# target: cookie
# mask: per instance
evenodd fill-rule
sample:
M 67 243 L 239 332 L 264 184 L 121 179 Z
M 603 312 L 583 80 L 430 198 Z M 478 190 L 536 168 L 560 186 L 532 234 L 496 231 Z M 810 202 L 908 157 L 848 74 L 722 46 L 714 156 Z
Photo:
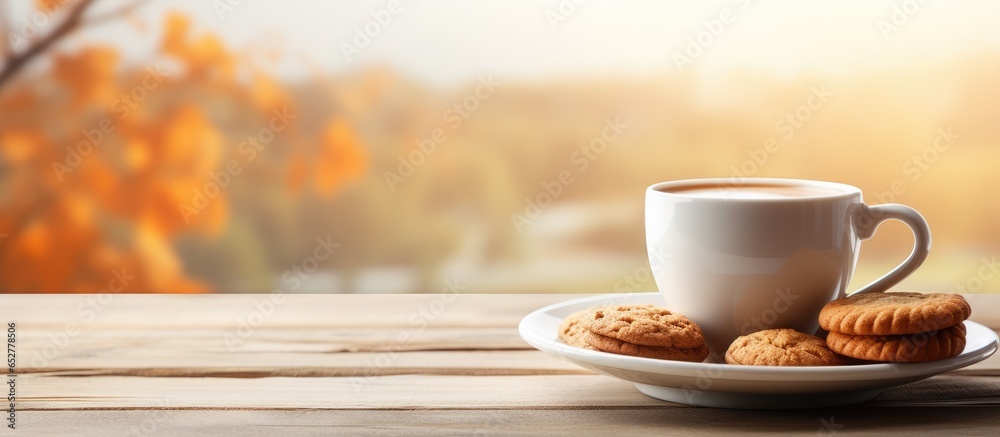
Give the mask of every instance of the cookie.
M 904 335 L 877 335 L 869 336 L 844 334 L 836 332 L 830 332 L 827 338 L 827 345 L 833 351 L 846 356 L 864 360 L 883 362 L 919 362 L 945 359 L 957 356 L 964 350 L 966 343 L 966 329 L 963 323 L 942 330 Z
M 838 355 L 828 348 L 825 341 L 817 337 L 790 329 L 770 329 L 739 337 L 731 344 L 725 355 L 725 363 L 730 364 L 760 366 L 831 366 L 848 364 L 845 358 Z
M 627 342 L 595 333 L 586 329 L 581 337 L 587 344 L 598 350 L 611 353 L 657 359 L 696 362 L 700 362 L 709 356 L 709 349 L 703 342 L 699 347 L 691 348 L 662 347 L 641 345 Z
M 961 295 L 937 293 L 930 294 L 906 292 L 887 292 L 885 293 L 868 293 L 841 298 L 828 303 L 822 310 L 819 316 L 820 326 L 828 331 L 851 335 L 901 335 L 940 330 L 958 325 L 971 315 L 971 307 Z
M 592 349 L 587 343 L 583 341 L 582 336 L 584 331 L 583 327 L 579 324 L 581 317 L 591 310 L 587 309 L 570 314 L 564 318 L 558 329 L 558 337 L 568 345 Z
M 704 346 L 704 338 L 700 327 L 685 316 L 677 314 L 663 308 L 648 306 L 624 305 L 620 306 L 602 306 L 593 308 L 590 312 L 583 316 L 581 323 L 585 329 L 601 336 L 612 338 L 624 342 L 638 345 L 667 348 L 689 349 Z

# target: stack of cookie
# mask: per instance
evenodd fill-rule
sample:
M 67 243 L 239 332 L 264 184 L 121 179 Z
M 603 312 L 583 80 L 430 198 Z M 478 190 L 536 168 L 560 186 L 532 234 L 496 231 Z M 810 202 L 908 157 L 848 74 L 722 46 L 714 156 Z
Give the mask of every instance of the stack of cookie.
M 829 348 L 839 354 L 862 360 L 885 362 L 920 362 L 951 358 L 960 354 L 966 345 L 966 330 L 962 322 L 971 315 L 971 307 L 961 295 L 936 293 L 929 294 L 902 292 L 860 294 L 839 299 L 829 303 L 822 310 L 819 316 L 820 327 L 829 331 L 826 341 Z
M 730 345 L 724 357 L 727 364 L 761 366 L 832 366 L 849 364 L 849 358 L 879 362 L 923 362 L 950 358 L 961 354 L 966 344 L 966 330 L 963 323 L 971 314 L 971 308 L 963 296 L 943 293 L 928 294 L 899 292 L 861 294 L 835 300 L 824 307 L 819 316 L 820 327 L 830 332 L 825 339 L 790 329 L 775 329 L 763 330 L 739 337 Z M 651 305 L 595 306 L 566 316 L 559 328 L 558 337 L 569 345 L 611 353 L 659 359 L 700 362 L 707 358 L 709 352 L 700 327 L 685 316 Z
M 701 362 L 708 356 L 709 350 L 704 340 L 700 327 L 688 318 L 665 309 L 648 305 L 624 305 L 620 306 L 600 306 L 577 312 L 566 317 L 559 328 L 559 337 L 567 344 L 606 352 L 650 358 L 696 362 Z

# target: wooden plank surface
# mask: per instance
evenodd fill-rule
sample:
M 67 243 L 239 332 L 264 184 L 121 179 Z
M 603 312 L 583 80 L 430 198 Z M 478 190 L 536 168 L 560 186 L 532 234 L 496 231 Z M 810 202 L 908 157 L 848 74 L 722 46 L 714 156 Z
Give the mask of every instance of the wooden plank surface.
M 917 414 L 907 408 L 874 408 L 859 406 L 826 411 L 748 411 L 695 408 L 567 409 L 539 410 L 409 410 L 388 412 L 375 410 L 234 410 L 230 411 L 168 410 L 35 411 L 23 413 L 24 428 L 35 430 L 40 435 L 95 436 L 124 435 L 215 436 L 268 437 L 278 435 L 311 436 L 345 435 L 350 436 L 456 436 L 479 437 L 506 436 L 579 436 L 598 435 L 621 436 L 644 435 L 694 436 L 717 435 L 802 435 L 813 436 L 907 434 L 912 436 L 941 435 L 994 436 L 1000 423 L 995 408 L 977 407 L 923 409 Z M 70 432 L 64 424 L 73 424 Z
M 400 375 L 365 378 L 323 377 L 209 378 L 94 377 L 62 377 L 50 375 L 27 375 L 18 384 L 27 391 L 19 399 L 22 410 L 116 409 L 366 409 L 389 410 L 434 409 L 585 409 L 646 407 L 675 408 L 682 405 L 664 402 L 641 395 L 630 383 L 597 375 L 481 376 Z M 885 391 L 871 406 L 916 406 L 932 404 L 936 407 L 961 406 L 1000 406 L 1000 378 L 979 376 L 943 376 L 918 382 L 904 388 L 892 388 Z
M 111 295 L 104 297 L 69 295 L 27 296 L 1 295 L 0 319 L 18 321 L 18 428 L 42 435 L 204 435 L 348 434 L 519 435 L 665 431 L 670 434 L 697 435 L 713 431 L 769 433 L 779 430 L 816 434 L 850 432 L 918 431 L 922 433 L 984 433 L 1000 425 L 1000 356 L 972 368 L 884 392 L 878 400 L 858 407 L 805 411 L 751 412 L 688 407 L 647 398 L 623 381 L 597 375 L 538 352 L 520 340 L 515 327 L 525 314 L 540 307 L 579 296 L 557 295 L 287 295 L 277 303 L 262 295 L 171 296 Z M 1000 298 L 976 296 L 974 319 L 993 324 L 997 313 L 981 310 Z M 952 392 L 950 399 L 935 399 L 936 393 Z

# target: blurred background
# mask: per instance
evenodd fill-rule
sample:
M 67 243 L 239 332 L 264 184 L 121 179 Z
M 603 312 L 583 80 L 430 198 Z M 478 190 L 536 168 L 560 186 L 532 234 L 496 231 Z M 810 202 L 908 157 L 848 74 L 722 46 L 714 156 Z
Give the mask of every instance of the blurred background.
M 924 267 L 902 285 L 915 291 L 1000 292 L 999 276 L 1000 94 L 1000 4 L 993 2 L 850 1 L 831 3 L 780 1 L 368 1 L 332 2 L 43 0 L 0 2 L 0 290 L 7 292 L 146 292 L 433 293 L 449 287 L 472 293 L 655 291 L 644 250 L 643 190 L 656 181 L 701 177 L 787 177 L 837 181 L 862 187 L 868 203 L 906 203 L 924 213 L 933 230 L 934 248 Z M 904 225 L 889 222 L 864 246 L 852 290 L 884 273 L 905 257 L 913 241 Z

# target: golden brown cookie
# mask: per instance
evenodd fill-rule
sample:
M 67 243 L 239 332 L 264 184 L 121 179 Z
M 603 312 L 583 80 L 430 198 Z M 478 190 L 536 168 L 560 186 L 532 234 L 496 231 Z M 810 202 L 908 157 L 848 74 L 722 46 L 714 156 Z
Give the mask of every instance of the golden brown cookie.
M 700 362 L 709 356 L 709 348 L 703 343 L 698 347 L 692 348 L 658 347 L 635 344 L 626 342 L 610 337 L 603 336 L 590 331 L 584 331 L 582 337 L 586 343 L 598 350 L 611 353 L 657 359 L 673 360 L 678 361 Z
M 590 309 L 586 309 L 571 314 L 564 318 L 558 329 L 558 336 L 568 345 L 592 349 L 587 343 L 583 341 L 582 336 L 584 329 L 579 323 L 583 315 L 590 311 Z
M 937 293 L 930 294 L 906 292 L 888 292 L 886 293 L 868 293 L 841 298 L 831 302 L 824 307 L 819 316 L 820 325 L 826 330 L 850 335 L 901 335 L 940 330 L 959 324 L 971 315 L 971 307 L 961 295 Z
M 688 318 L 660 307 L 627 305 L 620 306 L 605 306 L 595 307 L 583 317 L 581 324 L 585 329 L 599 335 L 638 345 L 658 347 L 683 349 L 698 348 L 704 345 L 704 339 L 700 327 Z
M 831 366 L 847 364 L 845 358 L 838 355 L 828 348 L 825 341 L 817 337 L 790 329 L 770 329 L 739 337 L 731 344 L 725 355 L 725 363 L 730 364 L 760 366 Z
M 848 335 L 835 332 L 830 332 L 827 338 L 827 344 L 830 349 L 837 353 L 858 359 L 883 362 L 919 362 L 945 359 L 957 356 L 964 350 L 966 343 L 966 329 L 963 323 L 943 330 L 904 335 L 876 336 Z

